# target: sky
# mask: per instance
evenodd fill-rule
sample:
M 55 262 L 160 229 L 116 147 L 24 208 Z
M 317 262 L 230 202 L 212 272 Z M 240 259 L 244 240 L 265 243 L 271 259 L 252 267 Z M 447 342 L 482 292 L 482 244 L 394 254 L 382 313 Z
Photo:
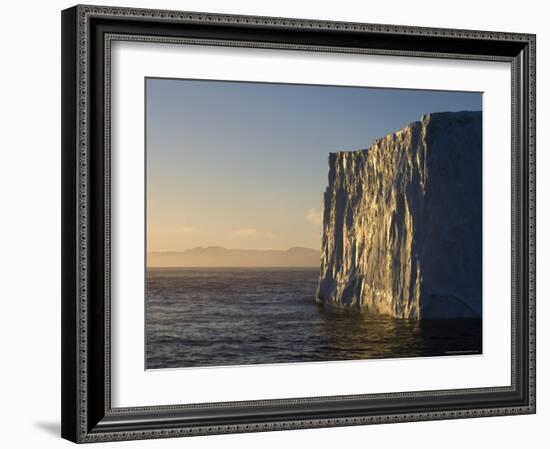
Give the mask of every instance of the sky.
M 353 87 L 145 78 L 146 114 L 146 163 L 147 251 L 181 251 L 200 246 L 217 246 L 246 249 L 287 249 L 296 245 L 320 250 L 322 231 L 322 201 L 327 182 L 329 153 L 367 148 L 377 139 L 402 128 L 428 112 L 482 110 L 482 93 Z

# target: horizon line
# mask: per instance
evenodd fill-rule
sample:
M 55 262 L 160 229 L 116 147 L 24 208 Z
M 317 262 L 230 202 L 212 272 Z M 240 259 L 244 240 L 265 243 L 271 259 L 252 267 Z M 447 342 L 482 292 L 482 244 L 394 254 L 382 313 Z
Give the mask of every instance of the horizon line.
M 273 269 L 274 268 L 280 269 L 291 268 L 315 268 L 320 269 L 320 265 L 264 265 L 202 265 L 198 265 L 196 266 L 146 266 L 146 270 L 153 269 L 179 269 L 186 268 L 184 269 L 192 268 L 190 269 L 203 268 L 240 268 L 238 269 L 247 268 L 258 268 L 262 269 L 269 268 Z
M 313 248 L 306 246 L 292 246 L 285 249 L 281 249 L 271 248 L 267 249 L 253 248 L 228 248 L 223 246 L 217 245 L 209 245 L 207 246 L 197 246 L 185 249 L 177 250 L 155 250 L 147 251 L 147 254 L 156 253 L 169 253 L 184 252 L 196 249 L 210 249 L 214 248 L 216 249 L 244 251 L 276 251 L 287 252 L 292 249 L 302 249 L 320 252 L 322 250 Z

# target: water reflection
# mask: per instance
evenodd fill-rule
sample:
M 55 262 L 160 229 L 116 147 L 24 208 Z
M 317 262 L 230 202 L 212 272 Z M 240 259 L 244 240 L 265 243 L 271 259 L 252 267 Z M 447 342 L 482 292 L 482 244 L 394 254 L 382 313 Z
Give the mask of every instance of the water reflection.
M 319 332 L 325 342 L 320 348 L 325 358 L 335 360 L 398 357 L 433 356 L 481 353 L 481 320 L 475 319 L 433 320 L 417 320 L 395 319 L 388 317 L 370 317 L 347 310 L 328 310 L 319 305 L 317 311 L 319 318 Z

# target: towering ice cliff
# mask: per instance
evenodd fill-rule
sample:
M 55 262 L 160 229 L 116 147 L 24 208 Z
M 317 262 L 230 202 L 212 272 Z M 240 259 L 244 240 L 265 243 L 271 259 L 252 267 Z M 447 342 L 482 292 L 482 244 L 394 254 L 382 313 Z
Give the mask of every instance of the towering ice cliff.
M 328 306 L 346 306 L 360 309 L 369 314 L 382 314 L 399 318 L 428 319 L 481 316 L 482 274 L 482 161 L 481 112 L 432 113 L 395 133 L 378 140 L 367 150 L 331 153 L 329 157 L 329 184 L 324 196 L 324 220 L 322 258 L 317 301 Z

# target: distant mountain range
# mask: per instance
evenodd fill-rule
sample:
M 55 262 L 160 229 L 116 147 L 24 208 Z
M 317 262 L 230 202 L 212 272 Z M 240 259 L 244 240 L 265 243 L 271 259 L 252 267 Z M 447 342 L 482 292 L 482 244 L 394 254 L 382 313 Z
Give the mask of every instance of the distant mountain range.
M 183 251 L 167 252 L 151 252 L 147 254 L 147 267 L 154 267 L 320 267 L 320 251 L 303 247 L 293 247 L 286 250 L 263 250 L 229 249 L 217 246 L 198 247 Z

